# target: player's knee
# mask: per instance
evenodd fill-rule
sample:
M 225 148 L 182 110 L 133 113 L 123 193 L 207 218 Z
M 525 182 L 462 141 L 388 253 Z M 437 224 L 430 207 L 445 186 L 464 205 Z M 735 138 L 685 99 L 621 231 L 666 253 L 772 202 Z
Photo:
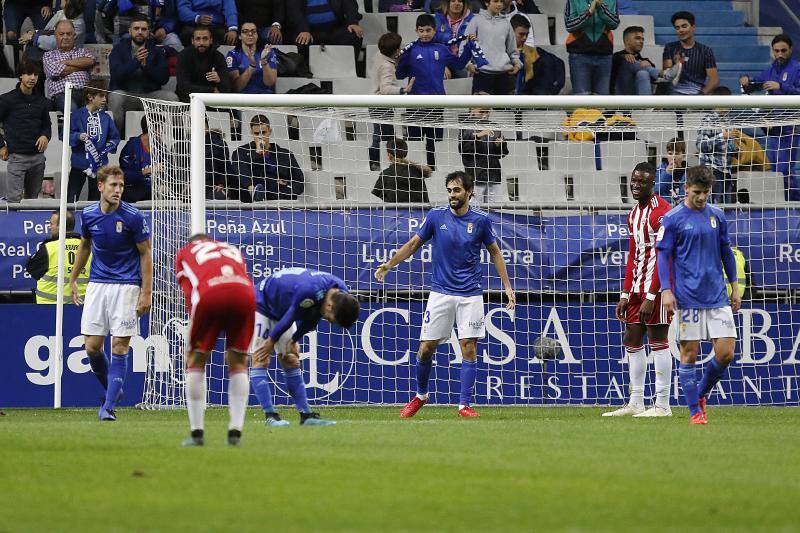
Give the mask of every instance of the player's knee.
M 129 345 L 130 339 L 126 337 L 127 338 L 112 338 L 112 353 L 116 355 L 124 355 L 128 354 L 129 349 Z
M 436 342 L 424 341 L 420 343 L 417 357 L 420 361 L 426 362 L 430 360 L 433 356 L 436 350 L 437 344 Z
M 476 343 L 461 343 L 462 355 L 462 359 L 469 361 L 475 361 L 477 357 Z
M 725 349 L 719 351 L 715 350 L 716 360 L 725 366 L 728 366 L 733 360 L 734 354 L 732 349 Z
M 300 360 L 298 356 L 294 354 L 279 354 L 279 361 L 281 364 L 282 368 L 287 369 L 285 370 L 300 368 Z

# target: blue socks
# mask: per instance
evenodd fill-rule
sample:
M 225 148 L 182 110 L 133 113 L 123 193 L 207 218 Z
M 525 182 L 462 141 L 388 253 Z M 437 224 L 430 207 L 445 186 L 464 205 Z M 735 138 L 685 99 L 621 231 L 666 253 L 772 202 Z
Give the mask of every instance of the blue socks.
M 266 413 L 274 413 L 275 411 L 273 404 L 273 392 L 268 377 L 266 368 L 250 368 L 250 379 L 251 387 L 257 398 L 262 409 Z
M 706 365 L 704 374 L 699 385 L 699 396 L 702 397 L 706 396 L 718 382 L 724 373 L 727 367 L 718 362 L 716 358 L 712 358 Z
M 290 394 L 294 400 L 298 411 L 304 413 L 309 413 L 311 410 L 307 400 L 305 384 L 302 377 L 301 368 L 296 368 L 294 369 L 284 369 L 284 373 L 286 384 Z
M 474 391 L 476 375 L 477 360 L 471 361 L 463 360 L 461 366 L 460 378 L 461 384 L 459 405 L 470 406 Z
M 106 393 L 106 399 L 104 405 L 104 409 L 113 409 L 120 391 L 122 389 L 127 371 L 128 363 L 128 354 L 122 355 L 112 354 L 110 367 L 108 373 L 108 387 Z
M 432 366 L 432 358 L 425 361 L 418 358 L 416 366 L 417 378 L 417 393 L 422 396 L 428 394 L 428 384 Z
M 108 390 L 108 362 L 103 351 L 97 354 L 88 354 L 90 366 L 92 371 L 105 390 Z
M 700 412 L 699 405 L 699 400 L 698 389 L 695 366 L 694 364 L 689 364 L 681 363 L 679 366 L 679 379 L 681 387 L 683 390 L 686 401 L 692 415 Z

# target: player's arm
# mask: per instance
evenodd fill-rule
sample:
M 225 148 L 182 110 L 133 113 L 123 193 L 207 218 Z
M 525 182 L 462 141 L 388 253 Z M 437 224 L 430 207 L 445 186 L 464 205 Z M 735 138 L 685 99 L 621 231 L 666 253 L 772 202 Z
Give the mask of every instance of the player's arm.
M 84 268 L 88 260 L 91 250 L 91 238 L 86 236 L 82 236 L 76 255 L 76 259 L 70 276 L 69 283 L 71 288 L 73 303 L 76 305 L 81 305 L 82 301 L 79 294 L 79 290 L 77 280 L 81 272 Z
M 415 235 L 406 243 L 385 263 L 379 266 L 375 273 L 375 279 L 382 283 L 389 271 L 397 265 L 410 257 L 421 247 L 424 242 L 418 235 Z
M 626 265 L 626 272 L 623 284 L 623 290 L 616 308 L 616 316 L 621 322 L 624 318 L 629 300 L 630 292 L 632 288 L 634 265 L 634 261 L 636 249 L 635 240 L 631 231 L 630 225 L 628 225 L 629 229 L 629 250 L 628 259 Z
M 673 255 L 674 243 L 674 236 L 672 231 L 667 222 L 666 216 L 660 228 L 657 239 L 657 271 L 662 292 L 662 307 L 664 307 L 669 311 L 674 311 L 675 299 L 672 289 L 671 276 L 671 267 Z
M 720 221 L 720 248 L 723 267 L 731 288 L 731 292 L 730 299 L 732 311 L 736 312 L 740 309 L 742 300 L 739 288 L 735 256 L 731 248 L 727 225 L 727 221 L 723 217 Z
M 140 264 L 142 280 L 142 287 L 137 307 L 137 315 L 141 316 L 149 312 L 152 304 L 153 263 L 151 250 L 152 251 L 150 238 L 136 244 L 140 259 Z
M 491 257 L 496 270 L 501 280 L 505 290 L 506 295 L 509 301 L 506 305 L 506 309 L 513 310 L 516 302 L 515 294 L 508 275 L 506 264 L 499 247 L 496 241 L 486 246 Z

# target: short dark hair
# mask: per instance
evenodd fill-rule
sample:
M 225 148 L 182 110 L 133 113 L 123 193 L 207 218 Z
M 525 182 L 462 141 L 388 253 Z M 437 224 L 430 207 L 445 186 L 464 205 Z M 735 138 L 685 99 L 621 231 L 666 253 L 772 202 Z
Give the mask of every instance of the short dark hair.
M 396 33 L 390 32 L 382 35 L 379 39 L 378 44 L 378 48 L 381 54 L 385 56 L 390 57 L 394 55 L 400 47 L 402 43 L 402 37 Z
M 103 80 L 91 80 L 84 88 L 84 95 L 87 99 L 90 97 L 95 96 L 99 94 L 107 92 L 107 83 Z
M 74 212 L 70 209 L 66 209 L 66 231 L 70 232 L 74 230 L 76 222 Z M 60 217 L 60 210 L 56 210 L 51 214 Z
M 679 11 L 674 13 L 671 17 L 671 23 L 674 27 L 676 20 L 684 20 L 688 21 L 690 25 L 695 26 L 695 18 L 694 14 L 688 11 Z
M 636 164 L 632 172 L 639 172 L 647 174 L 654 178 L 656 173 L 655 167 L 652 163 L 645 161 Z
M 732 92 L 730 88 L 726 86 L 722 85 L 721 85 L 717 87 L 711 92 L 712 95 L 723 96 L 728 96 L 732 95 Z
M 149 133 L 148 124 L 147 118 L 146 115 L 143 115 L 140 122 L 141 130 L 142 130 L 142 134 L 146 134 Z
M 416 20 L 415 28 L 429 27 L 436 28 L 435 18 L 429 14 L 425 13 L 418 16 Z
M 462 185 L 466 191 L 472 191 L 474 188 L 474 178 L 466 172 L 459 170 L 450 173 L 446 175 L 445 180 L 445 187 L 451 182 L 457 180 L 461 180 Z
M 644 33 L 645 31 L 643 27 L 639 26 L 629 26 L 627 27 L 626 27 L 623 33 L 623 39 L 632 33 Z
M 19 63 L 17 69 L 17 73 L 18 77 L 24 75 L 34 75 L 41 76 L 43 71 L 42 64 L 41 62 L 34 60 L 24 60 Z
M 715 180 L 712 168 L 704 165 L 697 165 L 687 169 L 686 174 L 686 187 L 696 185 L 705 188 L 711 188 Z
M 530 20 L 525 16 L 518 13 L 511 17 L 510 21 L 511 27 L 515 30 L 519 27 L 524 27 L 530 30 L 531 26 Z
M 405 140 L 401 138 L 392 138 L 386 141 L 386 145 L 387 153 L 393 157 L 399 159 L 405 159 L 408 155 L 408 146 Z
M 257 114 L 252 117 L 249 124 L 251 129 L 260 125 L 265 125 L 270 127 L 271 125 L 269 118 L 265 115 L 261 114 Z
M 142 13 L 138 13 L 133 14 L 130 21 L 129 22 L 129 27 L 133 25 L 136 22 L 143 22 L 147 23 L 149 28 L 151 23 L 149 17 Z
M 331 295 L 331 302 L 336 323 L 344 328 L 349 328 L 357 321 L 360 309 L 360 305 L 357 299 L 352 294 L 338 290 Z
M 192 36 L 193 38 L 195 34 L 199 32 L 204 32 L 202 31 L 208 32 L 208 33 L 212 40 L 213 40 L 213 34 L 212 30 L 209 26 L 197 25 L 199 26 L 195 26 L 192 32 Z
M 793 42 L 790 36 L 786 34 L 780 34 L 775 36 L 771 42 L 771 46 L 773 46 L 777 43 L 782 42 L 786 43 L 790 48 L 793 47 Z
M 686 143 L 684 140 L 677 138 L 671 138 L 667 143 L 666 148 L 668 152 L 686 154 L 687 150 Z
M 108 165 L 103 167 L 98 171 L 97 176 L 97 182 L 105 182 L 109 177 L 114 176 L 120 176 L 124 179 L 124 173 L 119 166 Z

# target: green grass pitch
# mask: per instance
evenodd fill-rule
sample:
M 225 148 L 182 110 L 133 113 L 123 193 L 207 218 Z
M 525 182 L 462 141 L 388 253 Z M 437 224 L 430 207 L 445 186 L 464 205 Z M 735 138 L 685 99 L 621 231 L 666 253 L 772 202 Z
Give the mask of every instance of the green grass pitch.
M 398 407 L 322 408 L 323 416 L 339 420 L 335 427 L 299 427 L 296 413 L 281 409 L 292 425 L 286 428 L 265 428 L 258 410 L 249 409 L 241 447 L 226 446 L 227 410 L 208 410 L 205 448 L 184 449 L 179 444 L 188 433 L 186 411 L 147 412 L 122 408 L 117 423 L 99 423 L 93 410 L 6 410 L 0 421 L 0 531 L 397 531 L 696 530 L 797 530 L 800 468 L 796 450 L 800 437 L 800 408 L 710 408 L 708 427 L 689 427 L 685 409 L 676 409 L 672 419 L 607 419 L 598 408 L 479 408 L 480 420 L 458 420 L 454 408 L 425 407 L 413 420 L 398 420 Z

